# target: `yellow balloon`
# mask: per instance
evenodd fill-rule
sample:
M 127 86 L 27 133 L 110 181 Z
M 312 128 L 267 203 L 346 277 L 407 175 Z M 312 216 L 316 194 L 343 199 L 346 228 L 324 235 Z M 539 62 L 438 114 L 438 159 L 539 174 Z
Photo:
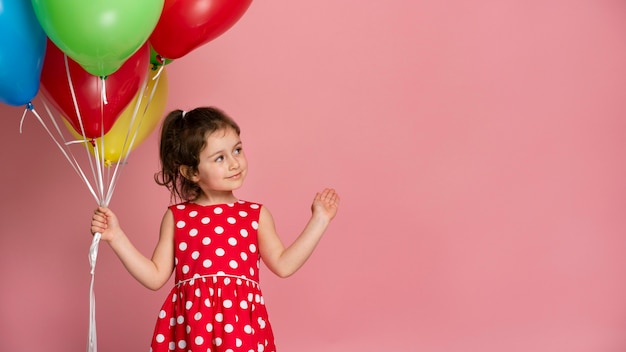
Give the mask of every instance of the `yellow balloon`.
M 108 166 L 119 161 L 124 158 L 134 149 L 150 136 L 159 123 L 164 114 L 167 101 L 168 89 L 168 82 L 166 70 L 164 66 L 157 70 L 151 70 L 149 73 L 147 86 L 141 90 L 119 116 L 110 130 L 102 138 L 96 138 L 90 146 L 90 151 L 94 153 L 93 145 L 104 155 L 104 164 Z M 84 138 L 77 133 L 64 118 L 63 120 L 70 131 L 78 140 Z M 141 100 L 135 114 L 136 105 L 140 96 Z

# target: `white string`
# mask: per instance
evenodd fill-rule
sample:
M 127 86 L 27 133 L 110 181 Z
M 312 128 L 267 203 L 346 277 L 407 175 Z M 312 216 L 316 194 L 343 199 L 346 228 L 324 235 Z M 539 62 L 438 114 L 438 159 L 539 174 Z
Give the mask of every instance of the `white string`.
M 64 55 L 66 71 L 67 78 L 73 102 L 76 115 L 77 115 L 80 128 L 81 135 L 86 139 L 87 139 L 82 117 L 79 109 L 74 87 L 69 68 L 69 63 L 67 55 Z M 88 159 L 94 180 L 101 180 L 101 171 L 96 158 L 96 167 L 94 167 L 94 164 L 89 156 L 89 148 L 87 144 L 85 144 L 85 152 L 88 157 Z M 98 182 L 100 183 L 96 183 L 96 188 L 98 195 L 96 198 L 99 203 L 103 196 L 103 189 L 102 182 Z
M 100 81 L 102 82 L 102 90 L 101 99 L 104 103 L 105 105 L 108 104 L 106 90 L 106 82 L 105 77 L 100 77 Z
M 87 352 L 97 352 L 97 341 L 96 324 L 95 293 L 94 289 L 95 277 L 95 269 L 97 261 L 98 249 L 99 243 L 102 235 L 98 232 L 93 235 L 93 237 L 89 252 L 90 272 L 91 276 L 90 289 L 90 306 L 89 329 L 89 338 L 87 348 Z
M 158 70 L 155 76 L 152 78 L 153 80 L 158 78 L 162 72 L 165 67 L 165 65 L 160 65 L 162 66 L 159 66 Z

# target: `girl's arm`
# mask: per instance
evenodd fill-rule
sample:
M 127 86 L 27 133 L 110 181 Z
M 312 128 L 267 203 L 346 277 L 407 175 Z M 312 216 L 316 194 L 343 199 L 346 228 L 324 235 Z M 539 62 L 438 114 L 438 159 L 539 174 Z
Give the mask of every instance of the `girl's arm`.
M 165 284 L 171 275 L 174 267 L 174 224 L 173 215 L 169 208 L 164 215 L 161 224 L 159 240 L 157 244 L 151 259 L 148 258 L 136 249 L 119 225 L 117 217 L 110 209 L 103 207 L 99 207 L 94 213 L 91 224 L 91 233 L 101 232 L 101 239 L 109 243 L 110 246 L 128 271 L 136 280 L 146 287 L 153 290 L 157 290 Z
M 259 250 L 265 264 L 271 271 L 280 277 L 287 277 L 293 274 L 305 263 L 312 253 L 328 226 L 330 222 L 335 216 L 337 212 L 339 203 L 339 195 L 332 189 L 326 189 L 320 193 L 317 193 L 312 204 L 312 215 L 302 232 L 294 242 L 289 247 L 285 247 L 279 237 L 276 231 L 274 221 L 269 211 L 264 207 L 261 208 L 258 232 L 259 246 Z

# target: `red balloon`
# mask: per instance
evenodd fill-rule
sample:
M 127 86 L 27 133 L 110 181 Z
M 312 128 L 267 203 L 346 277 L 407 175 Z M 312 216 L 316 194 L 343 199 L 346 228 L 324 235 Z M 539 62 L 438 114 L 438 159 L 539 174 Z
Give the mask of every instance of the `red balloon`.
M 187 54 L 198 47 L 203 45 L 221 35 L 234 25 L 243 15 L 253 0 L 166 0 L 158 23 L 151 35 L 149 40 L 154 49 L 163 59 L 177 59 Z
M 68 67 L 77 104 L 86 138 L 97 138 L 107 133 L 122 112 L 133 99 L 146 80 L 150 64 L 150 48 L 147 41 L 116 71 L 105 78 L 106 102 L 103 102 L 102 87 L 103 89 L 102 78 L 91 74 L 84 70 L 79 64 L 68 57 Z M 82 135 L 81 125 L 75 107 L 65 66 L 65 55 L 53 42 L 48 40 L 41 77 L 41 84 L 42 92 L 55 107 L 69 121 L 76 132 Z

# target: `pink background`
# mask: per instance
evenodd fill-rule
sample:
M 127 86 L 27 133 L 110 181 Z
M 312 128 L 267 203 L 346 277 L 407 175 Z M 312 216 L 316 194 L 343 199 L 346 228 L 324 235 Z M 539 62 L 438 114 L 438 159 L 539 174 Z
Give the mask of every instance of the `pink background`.
M 308 264 L 293 277 L 283 281 L 262 271 L 262 283 L 280 351 L 458 351 L 611 352 L 626 351 L 626 4 L 619 0 L 335 1 L 255 1 L 243 18 L 226 34 L 167 66 L 170 83 L 168 109 L 213 105 L 220 107 L 240 121 L 251 170 L 239 197 L 263 202 L 273 212 L 284 241 L 290 244 L 305 223 L 314 191 L 333 185 L 343 196 L 340 213 Z M 95 202 L 33 116 L 27 118 L 21 136 L 18 127 L 23 108 L 2 105 L 0 130 L 3 191 L 0 228 L 0 347 L 7 351 L 75 351 L 85 349 L 88 323 L 89 243 L 88 224 Z M 156 315 L 169 287 L 155 293 L 142 287 L 127 274 L 108 246 L 102 245 L 96 275 L 98 338 L 101 351 L 147 351 Z M 133 152 L 111 203 L 138 247 L 149 256 L 156 241 L 159 222 L 170 198 L 151 178 L 158 166 L 156 140 L 154 135 Z

